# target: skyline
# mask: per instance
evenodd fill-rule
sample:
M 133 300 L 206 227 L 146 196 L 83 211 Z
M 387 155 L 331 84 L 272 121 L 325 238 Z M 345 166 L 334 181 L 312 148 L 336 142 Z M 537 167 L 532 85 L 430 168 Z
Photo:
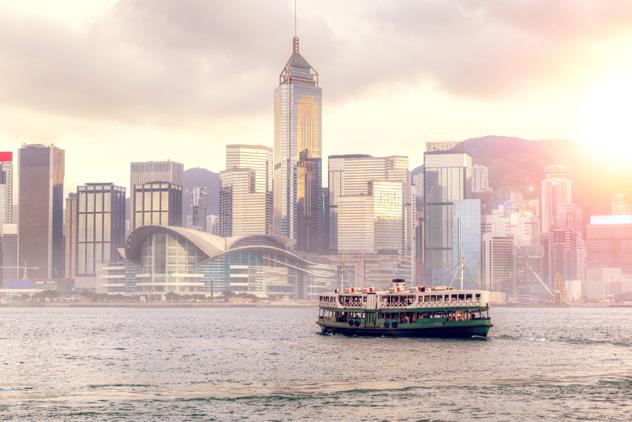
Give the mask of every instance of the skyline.
M 213 2 L 93 2 L 89 5 L 67 0 L 57 7 L 0 1 L 0 74 L 8 85 L 0 93 L 0 141 L 5 149 L 15 151 L 24 143 L 53 143 L 67 151 L 67 186 L 72 188 L 86 182 L 110 181 L 128 188 L 128 162 L 169 159 L 184 163 L 187 168 L 202 167 L 220 171 L 225 144 L 241 143 L 273 146 L 272 99 L 278 73 L 291 48 L 293 3 L 284 0 L 265 8 L 252 1 L 249 8 L 221 3 L 224 19 L 213 16 Z M 592 147 L 594 126 L 581 117 L 612 99 L 614 90 L 623 98 L 632 84 L 620 76 L 632 67 L 632 61 L 625 58 L 632 32 L 624 26 L 632 19 L 632 7 L 612 2 L 560 2 L 553 11 L 542 2 L 508 5 L 427 2 L 369 3 L 302 2 L 298 4 L 298 31 L 304 53 L 316 65 L 326 90 L 323 100 L 323 157 L 360 151 L 379 156 L 396 154 L 409 156 L 411 169 L 422 162 L 425 141 L 460 140 L 489 134 L 514 135 L 529 139 L 567 138 Z M 76 157 L 90 156 L 97 149 L 101 159 L 89 162 Z M 617 146 L 615 139 L 602 141 L 610 149 Z M 40 28 L 36 38 L 27 30 L 34 25 Z M 247 59 L 254 63 L 252 68 L 239 65 Z M 564 30 L 554 24 L 564 16 Z M 621 118 L 622 106 L 613 118 Z

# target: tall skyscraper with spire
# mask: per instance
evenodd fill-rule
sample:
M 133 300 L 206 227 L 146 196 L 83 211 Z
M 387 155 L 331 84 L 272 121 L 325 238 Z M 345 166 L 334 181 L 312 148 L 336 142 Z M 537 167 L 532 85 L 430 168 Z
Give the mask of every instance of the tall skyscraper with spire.
M 279 85 L 274 92 L 274 185 L 273 208 L 273 232 L 296 239 L 298 250 L 316 251 L 321 249 L 323 236 L 322 173 L 322 91 L 319 85 L 319 74 L 303 57 L 299 51 L 299 38 L 295 35 L 293 39 L 293 52 L 279 76 Z

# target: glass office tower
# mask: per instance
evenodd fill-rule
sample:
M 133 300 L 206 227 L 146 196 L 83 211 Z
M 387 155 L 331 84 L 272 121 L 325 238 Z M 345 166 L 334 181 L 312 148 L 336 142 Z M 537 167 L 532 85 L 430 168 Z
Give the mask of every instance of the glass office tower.
M 117 186 L 111 183 L 89 183 L 83 186 L 79 186 L 77 190 L 77 232 L 76 236 L 77 242 L 76 276 L 95 275 L 98 264 L 110 263 L 112 257 L 116 256 L 116 249 L 124 246 L 125 238 L 125 188 Z
M 29 278 L 36 280 L 50 280 L 64 277 L 63 203 L 64 163 L 64 150 L 52 146 L 36 145 L 23 145 L 19 152 L 19 216 L 18 261 L 22 266 L 37 267 L 28 271 Z
M 429 284 L 444 284 L 449 283 L 459 262 L 453 262 L 453 250 L 455 243 L 453 239 L 453 202 L 469 197 L 469 182 L 472 163 L 471 157 L 466 153 L 457 153 L 446 151 L 431 151 L 424 154 L 424 166 L 425 170 L 424 183 L 424 233 L 425 239 L 424 256 L 424 274 L 425 282 Z
M 296 239 L 300 248 L 306 250 L 317 250 L 322 248 L 320 236 L 314 238 L 312 233 L 322 233 L 322 181 L 320 176 L 322 172 L 322 140 L 321 136 L 322 118 L 322 92 L 319 86 L 319 74 L 299 53 L 299 39 L 295 36 L 293 40 L 293 52 L 279 76 L 279 85 L 274 92 L 274 167 L 273 232 Z M 299 190 L 299 183 L 303 184 Z

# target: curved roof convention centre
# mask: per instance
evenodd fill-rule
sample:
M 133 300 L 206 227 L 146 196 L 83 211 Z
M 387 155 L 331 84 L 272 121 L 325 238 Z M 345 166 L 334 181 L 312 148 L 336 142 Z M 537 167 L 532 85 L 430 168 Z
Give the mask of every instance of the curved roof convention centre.
M 141 247 L 145 240 L 154 234 L 165 232 L 176 237 L 182 237 L 196 246 L 207 259 L 211 259 L 232 251 L 254 249 L 267 249 L 298 260 L 307 264 L 311 263 L 287 249 L 296 242 L 284 236 L 268 234 L 264 235 L 257 235 L 237 236 L 225 238 L 194 229 L 171 226 L 142 226 L 133 231 L 127 238 L 124 250 L 118 250 L 123 257 L 138 264 L 140 263 Z

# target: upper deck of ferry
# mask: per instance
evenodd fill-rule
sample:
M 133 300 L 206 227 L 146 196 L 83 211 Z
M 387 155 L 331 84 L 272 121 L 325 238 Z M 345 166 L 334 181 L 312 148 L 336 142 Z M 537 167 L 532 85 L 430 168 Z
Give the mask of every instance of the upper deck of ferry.
M 328 309 L 383 310 L 388 309 L 397 310 L 427 308 L 487 308 L 489 301 L 489 292 L 485 290 L 458 290 L 447 286 L 425 287 L 420 286 L 411 288 L 406 288 L 404 283 L 394 282 L 392 288 L 380 290 L 371 287 L 367 288 L 349 288 L 338 291 L 331 295 L 324 295 L 319 297 L 319 307 Z

